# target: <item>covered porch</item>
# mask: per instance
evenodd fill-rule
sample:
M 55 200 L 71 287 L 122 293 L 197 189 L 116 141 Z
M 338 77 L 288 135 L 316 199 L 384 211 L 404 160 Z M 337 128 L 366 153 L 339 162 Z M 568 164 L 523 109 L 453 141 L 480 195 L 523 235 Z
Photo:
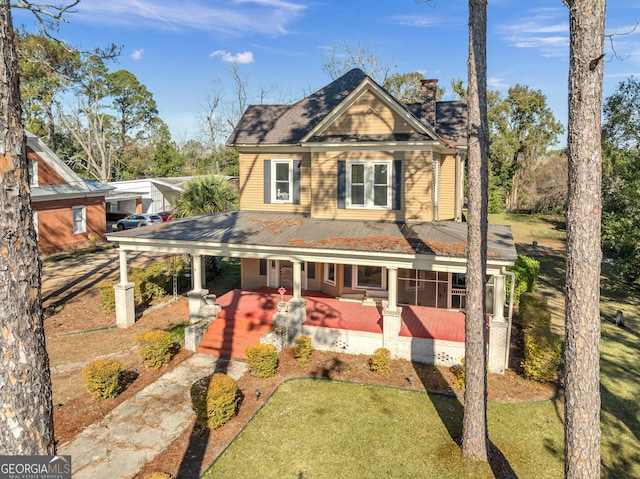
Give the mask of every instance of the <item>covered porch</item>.
M 204 264 L 207 255 L 241 259 L 242 291 L 257 291 L 263 287 L 287 287 L 287 298 L 281 298 L 264 290 L 260 293 L 268 308 L 248 309 L 262 318 L 250 327 L 286 324 L 288 342 L 301 333 L 311 337 L 315 348 L 368 355 L 380 347 L 388 348 L 394 357 L 439 364 L 458 362 L 464 354 L 463 330 L 439 319 L 452 313 L 464 318 L 464 290 L 466 225 L 453 222 L 409 223 L 353 221 L 314 218 L 304 214 L 234 211 L 201 216 L 109 235 L 108 239 L 117 242 L 120 248 L 120 283 L 114 286 L 116 297 L 116 324 L 126 328 L 135 322 L 133 284 L 128 279 L 127 253 L 131 251 L 150 251 L 191 255 L 192 289 L 189 295 L 190 322 L 185 339 L 187 349 L 197 350 L 210 325 L 221 320 L 234 322 L 233 327 L 225 325 L 223 335 L 237 337 L 235 322 L 248 320 L 232 313 L 245 300 L 237 295 L 228 305 L 208 293 Z M 487 303 L 491 305 L 491 318 L 489 322 L 489 369 L 493 372 L 504 372 L 510 325 L 510 313 L 505 316 L 506 270 L 517 258 L 509 227 L 492 226 L 489 231 L 486 275 L 492 286 L 488 291 Z M 309 291 L 321 291 L 329 296 L 309 296 Z M 276 312 L 280 299 L 287 306 Z M 430 313 L 434 317 L 432 323 L 424 320 Z
M 422 306 L 404 306 L 400 308 L 400 333 L 388 337 L 385 343 L 383 309 L 381 304 L 364 304 L 360 301 L 340 299 L 318 291 L 303 290 L 300 295 L 306 303 L 306 314 L 300 332 L 312 338 L 314 348 L 352 354 L 372 354 L 377 348 L 393 346 L 387 343 L 391 338 L 396 343 L 394 349 L 401 353 L 395 356 L 422 362 L 450 365 L 459 362 L 464 354 L 464 313 Z M 279 312 L 278 305 L 283 298 L 286 303 L 294 298 L 292 292 L 286 292 L 283 296 L 274 288 L 263 287 L 254 291 L 235 289 L 215 299 L 220 309 L 216 318 L 212 319 L 196 351 L 223 357 L 243 358 L 246 345 L 259 343 L 266 332 L 270 331 Z

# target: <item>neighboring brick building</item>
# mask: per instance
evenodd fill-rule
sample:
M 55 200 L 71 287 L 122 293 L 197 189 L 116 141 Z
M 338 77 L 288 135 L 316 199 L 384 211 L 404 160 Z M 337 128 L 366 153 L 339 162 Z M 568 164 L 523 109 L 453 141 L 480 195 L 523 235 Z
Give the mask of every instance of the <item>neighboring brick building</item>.
M 114 188 L 101 183 L 81 178 L 36 136 L 27 132 L 27 158 L 29 162 L 32 206 L 40 253 L 51 253 L 79 246 L 94 237 L 102 239 L 106 230 L 105 193 Z

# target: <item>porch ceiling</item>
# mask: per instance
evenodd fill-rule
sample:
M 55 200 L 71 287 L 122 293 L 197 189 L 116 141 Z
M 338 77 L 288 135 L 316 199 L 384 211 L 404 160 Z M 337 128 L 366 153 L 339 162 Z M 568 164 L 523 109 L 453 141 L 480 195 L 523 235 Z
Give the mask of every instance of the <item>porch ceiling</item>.
M 418 223 L 383 221 L 359 221 L 312 218 L 305 214 L 246 211 L 232 211 L 198 216 L 107 235 L 109 241 L 117 242 L 125 250 L 180 252 L 209 255 L 270 258 L 277 257 L 291 257 L 306 261 L 322 262 L 330 258 L 340 261 L 363 261 L 370 264 L 386 265 L 390 262 L 399 267 L 414 267 L 417 262 L 440 263 L 463 266 L 465 262 L 467 223 L 444 221 Z M 517 255 L 510 227 L 490 225 L 488 233 L 488 264 L 494 267 L 511 264 L 516 260 Z

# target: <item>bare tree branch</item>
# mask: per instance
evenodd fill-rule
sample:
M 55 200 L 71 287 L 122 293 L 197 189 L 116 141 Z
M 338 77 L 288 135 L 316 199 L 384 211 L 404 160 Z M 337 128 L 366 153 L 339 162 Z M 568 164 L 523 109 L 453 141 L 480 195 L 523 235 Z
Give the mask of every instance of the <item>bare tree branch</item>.
M 610 47 L 613 53 L 612 58 L 606 61 L 609 62 L 615 59 L 622 61 L 626 60 L 630 56 L 628 55 L 623 58 L 616 52 L 614 41 L 614 37 L 622 36 L 631 34 L 635 32 L 638 28 L 640 26 L 640 22 L 636 22 L 636 24 L 632 28 L 627 31 L 620 33 L 605 34 L 605 39 L 609 41 Z

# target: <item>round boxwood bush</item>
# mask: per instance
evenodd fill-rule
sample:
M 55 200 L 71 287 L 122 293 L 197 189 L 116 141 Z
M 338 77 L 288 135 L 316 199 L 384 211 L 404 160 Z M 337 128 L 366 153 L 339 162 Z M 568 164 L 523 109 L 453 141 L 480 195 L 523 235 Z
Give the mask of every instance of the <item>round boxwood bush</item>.
M 216 373 L 212 375 L 204 377 L 194 383 L 191 388 L 192 407 L 197 416 L 197 422 L 201 427 L 213 430 L 223 425 L 232 417 L 236 414 L 242 397 L 241 393 L 235 381 L 228 375 L 221 373 Z
M 157 369 L 170 361 L 174 346 L 174 342 L 170 332 L 161 330 L 151 330 L 136 337 L 136 343 L 139 347 L 139 352 L 146 366 Z
M 266 379 L 274 379 L 277 371 L 278 359 L 277 350 L 273 344 L 256 344 L 247 347 L 245 350 L 245 357 L 250 372 L 254 375 Z
M 83 376 L 87 390 L 97 399 L 105 399 L 114 398 L 120 393 L 120 376 L 123 370 L 123 366 L 120 361 L 105 359 L 96 359 L 83 368 Z

